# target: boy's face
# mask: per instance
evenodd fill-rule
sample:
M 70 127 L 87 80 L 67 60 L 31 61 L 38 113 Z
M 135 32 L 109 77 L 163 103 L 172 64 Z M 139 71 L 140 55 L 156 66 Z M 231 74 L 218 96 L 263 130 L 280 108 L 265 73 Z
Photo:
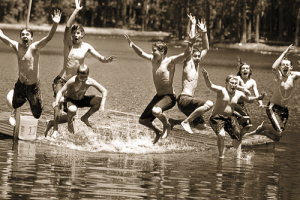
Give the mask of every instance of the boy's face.
M 81 31 L 79 30 L 74 30 L 71 34 L 71 39 L 74 44 L 78 44 L 82 42 L 82 40 L 83 36 Z
M 152 54 L 155 58 L 160 59 L 163 53 L 163 50 L 158 50 L 160 49 L 156 46 L 152 46 Z
M 250 73 L 250 66 L 248 65 L 243 65 L 240 70 L 240 73 L 243 79 L 244 77 L 245 79 L 249 77 Z
M 84 74 L 86 73 L 82 74 L 84 73 L 78 73 L 78 78 L 80 82 L 85 82 L 87 80 L 88 76 L 88 74 Z
M 23 30 L 20 35 L 21 40 L 23 45 L 28 46 L 29 46 L 30 42 L 32 42 L 33 39 L 30 32 L 26 30 Z
M 193 60 L 195 64 L 198 64 L 200 62 L 201 54 L 199 51 L 195 51 L 193 54 Z
M 238 81 L 237 79 L 233 78 L 231 78 L 226 84 L 226 88 L 229 93 L 234 93 L 237 87 Z
M 292 70 L 291 62 L 288 60 L 282 60 L 280 65 L 280 69 L 283 76 L 287 76 L 289 75 L 291 70 Z

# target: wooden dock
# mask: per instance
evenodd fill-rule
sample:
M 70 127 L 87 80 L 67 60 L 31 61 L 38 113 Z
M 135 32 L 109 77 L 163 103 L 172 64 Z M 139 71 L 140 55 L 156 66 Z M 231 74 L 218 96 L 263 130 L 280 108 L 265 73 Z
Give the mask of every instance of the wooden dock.
M 198 129 L 193 128 L 194 134 L 190 134 L 184 131 L 180 125 L 176 125 L 173 129 L 168 137 L 173 138 L 177 142 L 183 143 L 187 143 L 188 145 L 199 146 L 207 145 L 208 146 L 217 146 L 217 137 L 213 130 L 209 127 L 202 127 Z M 112 129 L 110 128 L 122 129 L 128 127 L 140 127 L 141 131 L 144 127 L 138 123 L 139 115 L 111 110 L 107 110 L 106 113 L 105 120 L 101 120 L 101 122 L 99 122 L 99 118 L 97 119 L 92 116 L 90 121 L 97 121 L 100 125 L 99 127 L 102 129 Z M 242 148 L 263 148 L 270 149 L 275 147 L 275 143 L 271 140 L 264 136 L 255 135 L 253 136 L 244 137 L 242 143 Z M 10 125 L 9 121 L 10 113 L 8 112 L 2 112 L 0 118 L 0 133 L 13 137 L 14 127 Z M 53 119 L 53 114 L 44 115 L 41 116 L 38 122 L 37 135 L 43 135 L 46 127 L 46 121 Z M 228 147 L 232 147 L 232 141 L 230 137 L 226 133 L 225 145 Z M 21 115 L 31 115 L 31 113 L 27 112 L 21 112 Z M 86 110 L 79 110 L 79 116 Z

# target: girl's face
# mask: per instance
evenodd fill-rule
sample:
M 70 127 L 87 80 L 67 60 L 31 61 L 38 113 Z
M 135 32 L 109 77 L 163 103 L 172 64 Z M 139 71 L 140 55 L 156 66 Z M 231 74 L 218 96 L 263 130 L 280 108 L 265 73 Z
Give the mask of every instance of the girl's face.
M 240 75 L 241 73 L 242 78 L 246 79 L 249 78 L 250 72 L 250 66 L 248 65 L 243 65 L 240 70 Z

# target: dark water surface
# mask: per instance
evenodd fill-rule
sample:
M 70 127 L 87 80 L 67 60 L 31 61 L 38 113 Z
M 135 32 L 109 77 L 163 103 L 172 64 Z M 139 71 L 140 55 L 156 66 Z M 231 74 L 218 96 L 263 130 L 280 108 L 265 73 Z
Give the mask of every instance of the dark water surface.
M 232 149 L 227 150 L 225 159 L 218 159 L 218 153 L 216 148 L 209 148 L 178 153 L 166 153 L 154 151 L 145 154 L 140 148 L 137 152 L 110 152 L 109 147 L 103 147 L 104 151 L 98 152 L 83 151 L 78 148 L 74 150 L 70 144 L 66 145 L 54 146 L 40 140 L 34 142 L 20 141 L 17 145 L 13 145 L 12 138 L 0 137 L 0 199 L 136 199 L 140 198 L 149 199 L 299 199 L 300 190 L 299 121 L 299 86 L 297 85 L 289 105 L 290 113 L 287 129 L 281 141 L 275 144 L 275 149 L 260 149 L 244 150 L 242 159 L 234 159 Z M 87 35 L 84 40 L 91 44 L 104 56 L 116 55 L 118 60 L 110 64 L 104 64 L 89 56 L 85 60 L 91 71 L 91 77 L 99 81 L 109 91 L 105 108 L 131 113 L 140 114 L 155 94 L 151 71 L 151 63 L 138 57 L 128 45 L 127 41 L 123 37 L 117 36 L 112 37 L 92 35 Z M 213 84 L 224 85 L 225 79 L 228 74 L 237 72 L 235 57 L 238 55 L 254 69 L 252 77 L 257 81 L 259 91 L 264 90 L 269 94 L 264 101 L 266 105 L 272 93 L 272 81 L 271 66 L 280 54 L 243 52 L 234 50 L 210 50 L 201 65 L 208 71 Z M 62 67 L 63 60 L 62 51 L 62 34 L 57 32 L 52 41 L 41 51 L 40 64 L 40 76 L 46 114 L 52 110 L 51 104 L 54 100 L 51 85 L 53 80 L 58 74 Z M 1 90 L 0 94 L 1 102 L 0 111 L 9 111 L 5 103 L 6 95 L 17 79 L 17 59 L 14 51 L 1 42 L 0 46 Z M 196 96 L 205 99 L 215 100 L 216 94 L 208 90 L 200 73 Z M 267 119 L 265 111 L 253 105 L 249 105 L 254 123 L 258 124 Z M 178 64 L 174 79 L 175 92 L 179 95 L 181 88 L 181 82 L 182 64 Z M 144 39 L 132 37 L 133 41 L 147 52 L 151 52 L 151 42 Z M 168 56 L 183 52 L 183 47 L 173 46 L 169 44 Z M 166 113 L 170 116 L 179 118 L 183 116 L 176 107 Z M 3 30 L 13 40 L 19 40 L 18 32 Z M 299 70 L 296 64 L 299 57 L 295 56 L 290 56 L 295 66 L 295 70 Z M 35 32 L 34 41 L 39 39 L 46 34 Z M 30 110 L 27 103 L 22 110 Z M 93 93 L 98 91 L 91 90 L 88 92 Z M 160 143 L 156 146 L 163 147 Z M 205 117 L 209 116 L 208 112 Z

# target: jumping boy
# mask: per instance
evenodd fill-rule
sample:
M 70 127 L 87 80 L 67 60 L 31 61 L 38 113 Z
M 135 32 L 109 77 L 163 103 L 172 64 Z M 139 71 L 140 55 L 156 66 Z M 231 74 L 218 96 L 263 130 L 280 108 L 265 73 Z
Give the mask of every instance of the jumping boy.
M 202 51 L 197 48 L 193 47 L 193 51 L 191 53 L 184 61 L 182 79 L 182 91 L 177 100 L 178 109 L 188 117 L 184 120 L 179 120 L 169 119 L 172 127 L 177 124 L 181 124 L 184 130 L 192 134 L 191 125 L 195 127 L 199 124 L 203 124 L 204 122 L 202 115 L 213 107 L 213 102 L 209 100 L 204 100 L 193 97 L 197 86 L 199 75 L 199 71 L 200 63 L 206 55 L 209 48 L 206 25 L 204 20 L 200 20 L 197 25 L 200 29 L 202 33 L 202 39 L 203 49 Z M 196 18 L 189 15 L 191 23 L 191 33 L 195 36 Z M 167 136 L 164 134 L 163 138 Z
M 31 110 L 33 115 L 36 119 L 40 118 L 43 108 L 42 96 L 40 88 L 39 65 L 39 61 L 40 51 L 53 37 L 56 31 L 59 22 L 61 18 L 61 14 L 60 10 L 55 10 L 52 16 L 53 24 L 51 29 L 48 35 L 37 42 L 33 42 L 33 33 L 30 29 L 26 28 L 21 30 L 20 35 L 21 43 L 10 39 L 0 30 L 0 39 L 7 45 L 13 48 L 17 55 L 18 60 L 19 76 L 18 80 L 15 84 L 13 92 L 10 92 L 8 96 L 9 107 L 16 109 L 20 107 L 28 100 L 30 105 Z M 15 120 L 13 120 L 13 125 L 15 125 Z M 14 110 L 11 112 L 14 113 Z
M 132 42 L 128 35 L 124 34 L 125 38 L 127 39 L 129 44 L 138 55 L 143 58 L 152 62 L 152 67 L 154 84 L 156 89 L 156 94 L 144 111 L 139 119 L 139 123 L 152 129 L 157 134 L 153 143 L 154 144 L 157 142 L 161 136 L 170 132 L 171 126 L 166 115 L 164 111 L 168 110 L 175 106 L 176 102 L 176 98 L 175 93 L 173 86 L 173 80 L 175 69 L 175 64 L 176 64 L 184 60 L 190 53 L 193 45 L 197 37 L 190 38 L 190 42 L 188 42 L 188 46 L 184 52 L 178 55 L 167 57 L 167 45 L 162 42 L 157 42 L 153 43 L 152 48 L 152 54 L 149 54 L 143 51 L 142 49 Z M 163 126 L 163 131 L 153 122 L 156 117 L 162 122 Z
M 213 91 L 215 91 L 217 94 L 215 105 L 212 111 L 212 114 L 209 120 L 211 126 L 217 135 L 217 143 L 219 151 L 219 157 L 224 159 L 225 147 L 224 143 L 225 135 L 225 131 L 230 135 L 233 140 L 233 145 L 236 150 L 237 159 L 241 157 L 241 144 L 242 136 L 240 133 L 239 125 L 237 121 L 236 117 L 232 116 L 235 107 L 239 100 L 241 100 L 245 102 L 252 103 L 256 100 L 261 100 L 264 98 L 264 94 L 258 97 L 251 97 L 247 96 L 244 92 L 237 90 L 238 80 L 237 76 L 231 75 L 227 76 L 225 83 L 225 87 L 214 85 L 210 80 L 208 76 L 208 72 L 203 68 L 202 71 L 207 87 Z
M 59 124 L 68 122 L 68 130 L 70 133 L 74 133 L 73 119 L 76 114 L 78 108 L 87 107 L 91 107 L 81 118 L 82 121 L 90 127 L 91 126 L 88 119 L 93 114 L 100 109 L 100 114 L 104 112 L 104 108 L 107 94 L 107 90 L 103 86 L 93 79 L 89 77 L 89 68 L 83 64 L 78 67 L 77 71 L 77 75 L 70 78 L 62 88 L 56 95 L 56 100 L 53 107 L 59 107 L 60 101 L 64 95 L 64 110 L 68 115 L 62 115 L 60 118 Z M 85 95 L 87 90 L 91 86 L 97 89 L 101 94 L 102 92 L 102 97 L 94 95 Z M 45 131 L 45 137 L 47 137 L 47 134 L 51 127 L 54 126 L 54 119 L 48 122 L 47 127 Z M 53 137 L 56 138 L 56 133 L 53 133 Z
M 286 56 L 290 50 L 294 49 L 293 45 L 290 45 L 280 56 L 274 63 L 272 67 L 273 79 L 274 84 L 273 93 L 267 106 L 266 112 L 270 121 L 272 125 L 268 125 L 263 122 L 257 129 L 249 134 L 259 134 L 264 135 L 275 141 L 279 141 L 282 136 L 282 133 L 285 129 L 286 124 L 289 116 L 288 103 L 290 101 L 294 86 L 296 82 L 300 76 L 300 72 L 294 71 L 290 71 L 293 69 L 292 62 Z
M 76 7 L 74 11 L 67 22 L 64 34 L 64 41 L 63 39 L 64 47 L 63 51 L 64 55 L 64 60 L 63 67 L 58 76 L 54 80 L 52 85 L 54 93 L 54 97 L 56 97 L 57 93 L 70 78 L 76 75 L 79 65 L 83 64 L 87 53 L 89 53 L 98 60 L 103 63 L 110 63 L 116 60 L 116 56 L 111 56 L 107 58 L 101 55 L 89 44 L 83 41 L 84 35 L 85 37 L 85 32 L 83 26 L 81 25 L 74 24 L 76 15 L 82 8 L 80 5 L 80 0 L 75 0 Z M 54 117 L 55 121 L 53 134 L 56 134 L 58 129 L 59 113 L 62 106 L 58 106 L 54 108 Z M 64 102 L 62 98 L 60 102 Z

